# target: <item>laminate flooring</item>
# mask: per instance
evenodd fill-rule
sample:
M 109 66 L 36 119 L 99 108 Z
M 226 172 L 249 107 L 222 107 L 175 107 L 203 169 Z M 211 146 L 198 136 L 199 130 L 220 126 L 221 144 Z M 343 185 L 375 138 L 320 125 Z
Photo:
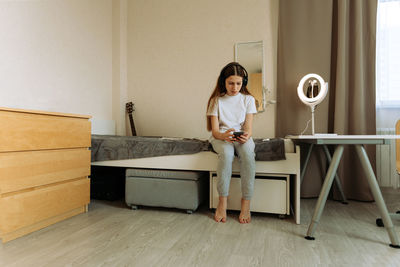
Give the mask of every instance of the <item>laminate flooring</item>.
M 4 244 L 0 244 L 0 266 L 400 266 L 400 250 L 389 247 L 389 238 L 385 229 L 376 226 L 375 219 L 379 216 L 375 203 L 351 201 L 348 206 L 336 201 L 328 200 L 320 222 L 315 233 L 316 240 L 310 241 L 304 239 L 317 199 L 301 199 L 301 224 L 297 226 L 291 216 L 280 220 L 277 215 L 253 213 L 251 224 L 241 225 L 237 220 L 238 212 L 229 212 L 227 223 L 217 223 L 213 221 L 213 212 L 204 204 L 194 214 L 187 214 L 182 210 L 144 207 L 138 210 L 131 210 L 121 201 L 112 202 L 92 200 L 88 212 L 74 217 Z M 400 209 L 400 190 L 384 189 L 383 193 L 390 213 Z M 400 237 L 400 221 L 393 220 L 396 231 Z

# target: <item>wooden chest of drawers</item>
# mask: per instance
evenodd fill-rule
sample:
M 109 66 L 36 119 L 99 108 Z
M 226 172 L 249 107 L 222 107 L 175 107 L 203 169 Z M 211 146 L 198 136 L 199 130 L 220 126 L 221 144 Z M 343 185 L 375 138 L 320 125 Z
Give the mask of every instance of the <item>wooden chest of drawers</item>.
M 0 236 L 3 242 L 11 240 L 75 215 L 85 212 L 90 201 L 90 182 L 88 178 L 90 171 L 90 153 L 89 148 L 91 144 L 91 125 L 88 116 L 48 112 L 4 108 L 0 108 Z

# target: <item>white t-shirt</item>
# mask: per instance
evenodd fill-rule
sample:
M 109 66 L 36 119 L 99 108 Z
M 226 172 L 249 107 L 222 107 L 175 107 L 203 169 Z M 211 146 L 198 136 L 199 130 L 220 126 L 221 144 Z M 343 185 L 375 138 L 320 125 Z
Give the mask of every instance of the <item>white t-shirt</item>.
M 225 95 L 222 97 L 218 97 L 217 101 L 215 101 L 215 105 L 210 105 L 210 106 L 207 112 L 207 116 L 217 116 L 219 120 L 219 128 L 220 132 L 224 132 L 229 129 L 233 128 L 237 131 L 241 131 L 247 114 L 253 113 L 257 113 L 254 96 L 249 95 L 245 95 L 241 93 L 234 96 Z

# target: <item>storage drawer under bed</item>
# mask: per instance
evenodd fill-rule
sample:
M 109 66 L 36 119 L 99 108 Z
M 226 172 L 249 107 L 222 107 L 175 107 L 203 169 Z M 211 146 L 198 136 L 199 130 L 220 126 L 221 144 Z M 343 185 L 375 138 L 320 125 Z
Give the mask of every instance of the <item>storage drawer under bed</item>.
M 290 175 L 274 174 L 256 174 L 254 186 L 254 194 L 251 201 L 251 211 L 258 212 L 271 213 L 285 215 L 290 215 Z M 232 176 L 229 190 L 228 205 L 228 210 L 240 210 L 241 204 L 241 186 L 240 175 L 235 172 Z M 217 186 L 218 178 L 216 172 L 210 172 L 210 208 L 217 208 L 219 195 L 217 191 Z
M 126 203 L 134 209 L 141 205 L 146 206 L 165 207 L 172 208 L 185 209 L 189 213 L 195 211 L 205 198 L 204 195 L 206 193 L 207 185 L 208 172 L 189 171 L 145 169 L 127 169 L 126 173 L 125 196 Z

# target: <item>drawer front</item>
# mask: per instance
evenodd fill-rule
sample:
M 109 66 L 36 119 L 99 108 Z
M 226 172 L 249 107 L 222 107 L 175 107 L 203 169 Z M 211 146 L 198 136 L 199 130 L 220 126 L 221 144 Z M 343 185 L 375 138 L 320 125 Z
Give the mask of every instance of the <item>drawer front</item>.
M 86 178 L 74 181 L 25 192 L 0 198 L 0 208 L 1 212 L 0 217 L 0 230 L 2 234 L 8 233 L 50 218 L 69 211 L 83 206 L 89 203 L 90 199 L 90 180 Z
M 49 149 L 83 147 L 90 147 L 91 139 L 91 125 L 87 118 L 81 118 L 58 116 L 6 111 L 0 111 L 0 152 Z
M 251 202 L 250 211 L 260 212 L 282 214 L 287 214 L 287 184 L 286 180 L 266 179 L 255 179 L 254 192 Z M 232 177 L 229 190 L 228 205 L 228 210 L 240 210 L 241 206 L 241 182 L 240 178 Z M 212 194 L 212 208 L 216 208 L 218 204 L 218 200 L 219 196 L 217 190 L 218 176 L 212 176 L 212 188 L 210 189 Z
M 81 149 L 72 149 L 52 150 L 17 152 L 0 153 L 0 194 L 8 193 L 25 189 L 82 177 L 90 175 L 90 150 L 83 148 Z

